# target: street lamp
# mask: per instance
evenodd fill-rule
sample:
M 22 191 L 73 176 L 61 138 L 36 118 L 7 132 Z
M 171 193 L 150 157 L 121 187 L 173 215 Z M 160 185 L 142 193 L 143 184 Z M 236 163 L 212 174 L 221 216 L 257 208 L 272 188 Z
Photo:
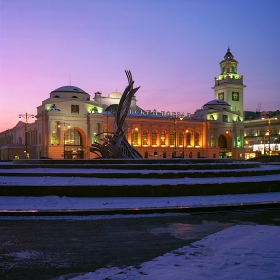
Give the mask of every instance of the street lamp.
M 59 123 L 58 125 L 59 129 L 61 127 L 63 127 L 63 133 L 64 131 L 63 140 L 63 155 L 65 160 L 65 137 L 66 127 L 69 129 L 71 127 L 69 123 L 62 122 L 64 123 Z
M 176 128 L 177 120 L 180 119 L 178 120 L 183 120 L 184 117 L 181 115 L 179 116 L 174 116 L 172 117 L 174 121 L 174 146 L 173 157 L 176 157 L 177 139 L 177 132 Z
M 19 120 L 21 121 L 22 118 L 26 119 L 25 120 L 25 157 L 28 158 L 29 158 L 28 152 L 27 148 L 28 148 L 27 142 L 28 124 L 28 119 L 31 117 L 33 121 L 34 119 L 35 118 L 33 114 L 29 114 L 25 113 L 26 114 L 19 114 Z
M 185 139 L 185 134 L 186 132 L 186 136 L 189 131 L 188 130 L 184 130 L 186 131 L 183 131 L 183 159 L 184 157 L 184 153 L 185 143 L 184 145 Z
M 176 146 L 177 138 L 176 140 L 177 136 L 176 133 L 177 135 L 176 126 L 177 120 L 178 119 L 174 118 L 174 146 L 173 157 L 176 157 Z

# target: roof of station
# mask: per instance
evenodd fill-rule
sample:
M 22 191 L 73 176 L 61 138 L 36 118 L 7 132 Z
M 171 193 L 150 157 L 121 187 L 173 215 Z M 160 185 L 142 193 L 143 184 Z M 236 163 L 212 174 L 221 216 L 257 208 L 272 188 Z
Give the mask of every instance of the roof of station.
M 231 105 L 226 102 L 222 100 L 216 99 L 214 100 L 212 100 L 208 102 L 205 104 L 204 105 L 204 106 L 211 105 L 218 105 L 229 106 Z
M 77 87 L 73 86 L 65 86 L 58 88 L 53 91 L 52 90 L 52 94 L 54 92 L 64 92 L 81 93 L 88 94 L 85 91 Z

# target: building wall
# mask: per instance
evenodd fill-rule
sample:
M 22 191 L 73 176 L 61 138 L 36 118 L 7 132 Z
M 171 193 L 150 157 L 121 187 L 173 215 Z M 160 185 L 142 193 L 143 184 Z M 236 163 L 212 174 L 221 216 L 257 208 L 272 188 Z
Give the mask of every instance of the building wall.
M 261 116 L 257 119 L 245 121 L 244 128 L 244 146 L 246 153 L 246 159 L 252 158 L 257 156 L 270 154 L 271 155 L 280 155 L 280 121 L 279 117 L 277 118 L 268 118 L 265 113 L 262 120 Z
M 126 120 L 128 125 L 127 138 L 129 142 L 139 151 L 144 158 L 148 155 L 149 158 L 160 157 L 166 156 L 168 158 L 172 157 L 176 149 L 176 156 L 180 156 L 184 153 L 184 157 L 211 157 L 219 157 L 219 152 L 218 139 L 221 134 L 227 135 L 228 143 L 231 143 L 232 147 L 228 147 L 228 150 L 236 149 L 240 151 L 232 153 L 234 158 L 242 159 L 239 155 L 242 151 L 242 147 L 237 147 L 235 138 L 242 133 L 242 124 L 237 125 L 233 123 L 225 123 L 218 121 L 200 121 L 188 119 L 179 120 L 163 117 L 146 117 L 128 116 Z M 80 132 L 82 139 L 84 158 L 92 158 L 96 156 L 89 152 L 93 137 L 93 132 L 97 135 L 103 131 L 113 131 L 114 116 L 101 114 L 79 115 L 72 116 L 59 113 L 46 112 L 37 116 L 36 122 L 28 125 L 28 135 L 33 135 L 28 138 L 28 150 L 30 153 L 30 157 L 35 158 L 45 157 L 50 158 L 64 158 L 64 143 L 64 130 L 67 131 L 67 124 L 70 124 L 72 129 L 76 129 Z M 0 139 L 11 139 L 10 135 L 17 135 L 22 138 L 22 145 L 18 145 L 20 151 L 25 149 L 24 129 L 19 125 L 13 129 L 0 134 Z M 166 134 L 165 146 L 161 144 L 161 134 L 164 130 Z M 171 143 L 171 134 L 176 130 L 176 145 Z M 138 133 L 137 143 L 133 143 L 133 133 L 136 129 Z M 147 131 L 147 141 L 143 144 L 143 131 Z M 190 133 L 191 146 L 187 146 L 187 133 Z M 153 130 L 156 134 L 156 141 L 153 146 L 152 139 Z M 1 147 L 1 159 L 4 160 L 3 155 L 5 149 L 3 144 Z M 196 134 L 199 135 L 199 142 L 195 146 L 195 140 Z M 179 141 L 179 134 L 182 133 L 184 141 Z M 17 152 L 20 158 L 24 157 L 23 152 Z M 98 136 L 100 143 L 105 135 Z M 16 155 L 12 154 L 9 158 L 11 160 Z
M 237 63 L 229 49 L 220 65 L 220 76 L 215 78 L 214 95 L 214 102 L 209 102 L 204 105 L 203 109 L 197 110 L 192 117 L 184 117 L 181 121 L 176 112 L 167 114 L 150 114 L 136 105 L 136 96 L 132 99 L 131 109 L 142 113 L 139 115 L 128 115 L 126 121 L 128 125 L 127 138 L 130 144 L 134 146 L 144 157 L 157 157 L 161 156 L 172 157 L 176 150 L 176 156 L 184 155 L 186 157 L 232 157 L 239 160 L 244 158 L 244 152 L 243 91 L 243 76 L 237 75 Z M 51 92 L 49 98 L 43 100 L 41 105 L 37 107 L 36 121 L 28 124 L 28 131 L 26 135 L 24 122 L 20 122 L 12 129 L 0 133 L 0 145 L 1 159 L 10 158 L 16 155 L 6 152 L 16 144 L 19 150 L 17 156 L 22 157 L 24 150 L 30 151 L 30 157 L 35 158 L 45 157 L 50 158 L 63 158 L 67 154 L 81 153 L 84 158 L 91 158 L 96 156 L 88 151 L 95 140 L 102 144 L 102 139 L 105 135 L 97 135 L 105 131 L 114 132 L 113 124 L 114 120 L 112 115 L 103 111 L 107 106 L 120 101 L 121 93 L 113 92 L 107 97 L 103 97 L 101 93 L 95 93 L 94 100 L 90 102 L 90 95 L 82 90 L 71 86 L 65 86 Z M 65 145 L 64 136 L 68 130 L 73 129 L 81 134 L 82 144 L 76 147 Z M 161 144 L 162 131 L 166 133 L 165 145 Z M 238 100 L 233 100 L 232 92 L 239 92 Z M 223 103 L 218 103 L 219 95 L 223 90 Z M 143 140 L 143 131 L 147 131 L 147 139 Z M 133 136 L 135 131 L 139 131 L 137 139 Z M 223 142 L 224 147 L 219 147 L 219 141 Z M 175 134 L 176 142 L 172 143 Z M 190 146 L 186 140 L 190 140 Z M 27 142 L 25 139 L 27 134 Z

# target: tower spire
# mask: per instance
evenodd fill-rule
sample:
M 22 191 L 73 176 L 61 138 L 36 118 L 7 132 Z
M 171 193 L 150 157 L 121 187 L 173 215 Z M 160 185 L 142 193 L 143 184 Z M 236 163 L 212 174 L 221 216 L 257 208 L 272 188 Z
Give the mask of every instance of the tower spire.
M 246 86 L 243 83 L 243 76 L 239 75 L 237 71 L 238 61 L 234 59 L 234 57 L 231 52 L 228 45 L 227 51 L 225 55 L 223 60 L 219 63 L 220 67 L 220 74 L 214 79 L 215 83 L 214 88 L 213 86 L 214 92 L 214 98 L 222 100 L 230 104 L 233 111 L 240 112 L 240 115 L 243 116 L 243 90 Z

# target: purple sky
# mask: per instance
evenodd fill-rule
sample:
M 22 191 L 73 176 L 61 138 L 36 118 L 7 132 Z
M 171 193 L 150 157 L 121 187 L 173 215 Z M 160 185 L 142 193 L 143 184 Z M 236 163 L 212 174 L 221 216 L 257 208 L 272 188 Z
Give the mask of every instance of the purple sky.
M 0 131 L 13 127 L 17 122 L 19 113 L 36 113 L 36 109 L 52 90 L 70 84 L 70 74 L 72 85 L 79 87 L 89 93 L 93 99 L 94 92 L 99 91 L 105 96 L 116 90 L 122 92 L 127 84 L 124 69 L 131 70 L 136 86 L 142 86 L 137 93 L 138 105 L 145 109 L 167 110 L 192 113 L 213 98 L 214 77 L 219 74 L 219 65 L 229 45 L 235 58 L 239 62 L 238 73 L 244 75 L 245 93 L 245 110 L 256 110 L 258 103 L 262 103 L 261 110 L 280 110 L 280 100 L 279 96 L 280 80 L 278 76 L 280 61 L 280 19 L 279 14 L 280 0 L 261 1 L 241 0 L 232 1 L 186 0 L 167 1 L 157 0 L 99 0 L 49 0 L 45 1 L 31 0 L 0 0 L 0 92 L 1 96 L 0 111 Z

